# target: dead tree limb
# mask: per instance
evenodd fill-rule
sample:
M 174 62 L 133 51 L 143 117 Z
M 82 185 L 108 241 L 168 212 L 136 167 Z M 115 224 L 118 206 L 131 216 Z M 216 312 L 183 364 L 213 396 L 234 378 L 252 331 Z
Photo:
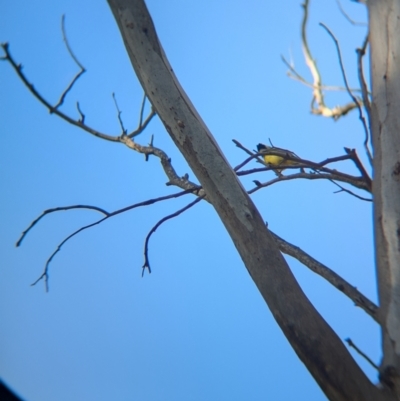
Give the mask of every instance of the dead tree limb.
M 133 66 L 140 82 L 167 131 L 185 158 L 207 194 L 209 200 L 222 220 L 251 276 L 290 343 L 330 400 L 351 400 L 376 401 L 379 395 L 377 388 L 372 384 L 355 362 L 342 342 L 306 297 L 294 277 L 279 250 L 275 240 L 268 231 L 258 211 L 238 180 L 235 173 L 230 167 L 214 139 L 177 80 L 161 46 L 152 20 L 143 0 L 109 0 L 108 2 L 114 15 Z

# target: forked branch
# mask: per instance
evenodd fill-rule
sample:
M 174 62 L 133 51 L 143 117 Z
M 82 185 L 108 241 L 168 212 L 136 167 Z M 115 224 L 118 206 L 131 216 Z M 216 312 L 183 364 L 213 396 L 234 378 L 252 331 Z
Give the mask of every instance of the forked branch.
M 347 91 L 350 97 L 351 97 L 359 112 L 359 118 L 362 124 L 365 133 L 365 137 L 364 146 L 370 163 L 372 166 L 372 155 L 369 148 L 369 140 L 370 136 L 368 127 L 363 112 L 362 104 L 363 105 L 361 100 L 355 97 L 350 88 L 348 82 L 344 66 L 342 59 L 341 52 L 338 40 L 336 38 L 329 28 L 325 24 L 321 23 L 320 24 L 328 33 L 334 42 L 337 51 L 340 68 Z M 359 72 L 359 78 L 361 83 L 363 99 L 367 101 L 366 108 L 368 115 L 370 112 L 370 108 L 366 86 L 362 73 Z M 364 41 L 362 48 L 358 57 L 359 71 L 362 67 L 362 56 L 365 52 L 366 47 L 368 42 L 368 34 Z
M 79 115 L 78 119 L 72 117 L 59 110 L 59 108 L 63 103 L 67 95 L 77 81 L 86 70 L 81 65 L 72 52 L 65 35 L 65 31 L 63 29 L 63 33 L 68 50 L 71 56 L 81 69 L 79 73 L 74 78 L 61 95 L 59 101 L 54 106 L 35 88 L 33 84 L 29 82 L 23 71 L 21 64 L 17 64 L 10 52 L 8 43 L 2 43 L 1 46 L 6 56 L 1 57 L 1 60 L 8 61 L 16 72 L 18 76 L 34 97 L 48 109 L 50 113 L 54 114 L 71 124 L 78 127 L 92 135 L 108 141 L 117 142 L 121 142 L 120 136 L 113 136 L 102 132 L 91 127 L 85 123 L 85 117 L 78 102 L 77 107 Z M 129 134 L 129 137 L 133 137 L 139 135 L 145 129 L 156 113 L 152 109 L 145 121 L 134 131 Z M 143 102 L 140 114 L 142 117 L 143 111 Z
M 40 276 L 32 285 L 35 285 L 44 278 L 46 291 L 50 290 L 48 284 L 49 272 L 49 267 L 52 260 L 61 249 L 63 245 L 78 234 L 85 230 L 100 224 L 110 218 L 126 212 L 139 207 L 148 206 L 166 200 L 180 197 L 188 194 L 194 191 L 190 190 L 186 190 L 177 193 L 148 200 L 131 205 L 113 212 L 109 212 L 99 207 L 87 205 L 76 205 L 63 207 L 59 207 L 46 210 L 37 218 L 36 218 L 22 234 L 20 238 L 17 242 L 16 246 L 20 246 L 22 241 L 33 227 L 45 216 L 51 213 L 68 210 L 81 209 L 94 210 L 106 216 L 90 224 L 84 226 L 78 229 L 69 235 L 60 242 L 54 251 L 47 260 L 45 266 L 43 273 Z M 178 215 L 185 210 L 180 211 L 182 212 L 175 214 Z M 146 243 L 149 241 L 146 238 Z M 170 218 L 174 217 L 172 214 Z
M 6 55 L 0 59 L 9 62 L 14 69 L 21 80 L 30 91 L 50 112 L 55 114 L 67 122 L 99 138 L 114 142 L 122 143 L 131 149 L 136 151 L 145 155 L 147 161 L 150 154 L 159 158 L 162 166 L 168 178 L 168 185 L 174 185 L 182 189 L 195 189 L 200 187 L 198 185 L 188 180 L 185 176 L 180 178 L 175 171 L 172 165 L 171 160 L 164 151 L 151 145 L 149 146 L 141 146 L 132 139 L 142 133 L 156 114 L 155 110 L 151 106 L 151 111 L 143 122 L 143 118 L 146 96 L 144 95 L 141 106 L 139 116 L 139 123 L 137 128 L 128 134 L 127 134 L 121 118 L 121 112 L 116 102 L 115 95 L 113 95 L 117 110 L 117 115 L 122 132 L 120 136 L 112 136 L 99 131 L 89 126 L 85 122 L 85 116 L 80 107 L 79 102 L 77 104 L 77 109 L 80 117 L 77 120 L 60 111 L 58 107 L 62 104 L 67 94 L 71 89 L 73 85 L 82 74 L 84 69 L 72 51 L 67 39 L 63 24 L 63 35 L 68 51 L 71 56 L 81 69 L 81 71 L 74 79 L 61 96 L 59 101 L 56 106 L 52 106 L 50 102 L 29 82 L 22 70 L 22 66 L 16 63 L 11 54 L 8 43 L 0 44 Z

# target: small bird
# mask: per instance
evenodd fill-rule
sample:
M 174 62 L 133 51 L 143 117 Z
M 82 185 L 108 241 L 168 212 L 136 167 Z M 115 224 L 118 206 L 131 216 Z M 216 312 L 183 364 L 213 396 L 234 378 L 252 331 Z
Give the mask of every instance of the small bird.
M 284 170 L 285 166 L 294 166 L 298 164 L 295 160 L 288 160 L 288 157 L 295 158 L 299 159 L 299 157 L 294 153 L 288 150 L 271 146 L 267 146 L 263 144 L 259 143 L 257 147 L 258 152 L 262 154 L 265 163 L 273 168 L 275 172 L 280 176 L 283 169 Z M 274 168 L 278 166 L 280 168 Z

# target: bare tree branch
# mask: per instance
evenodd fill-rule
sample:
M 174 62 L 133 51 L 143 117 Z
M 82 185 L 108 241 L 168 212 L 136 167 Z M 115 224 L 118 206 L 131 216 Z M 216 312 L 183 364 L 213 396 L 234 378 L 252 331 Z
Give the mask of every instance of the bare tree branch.
M 356 50 L 357 54 L 358 68 L 358 72 L 359 80 L 361 88 L 364 107 L 366 108 L 367 114 L 370 121 L 371 107 L 369 98 L 370 94 L 364 77 L 362 60 L 365 55 L 367 46 L 369 41 L 369 32 L 368 32 L 361 47 Z M 352 92 L 355 90 L 351 90 Z
M 356 50 L 357 54 L 358 74 L 360 85 L 361 85 L 363 102 L 367 114 L 368 122 L 368 127 L 365 121 L 363 122 L 363 126 L 365 134 L 364 147 L 371 166 L 373 165 L 373 158 L 372 153 L 370 149 L 371 136 L 370 132 L 371 122 L 371 107 L 369 97 L 370 95 L 364 78 L 363 67 L 363 58 L 366 52 L 366 48 L 368 44 L 369 40 L 369 33 L 367 33 L 364 41 L 362 47 Z
M 281 55 L 281 59 L 286 66 L 287 66 L 289 70 L 287 74 L 290 78 L 299 82 L 300 82 L 306 86 L 312 88 L 314 88 L 314 84 L 308 81 L 302 76 L 301 76 L 295 68 L 293 64 L 288 62 L 285 57 Z M 328 85 L 325 85 L 321 83 L 321 87 L 320 85 L 321 90 L 328 91 L 334 91 L 343 92 L 348 90 L 345 87 Z M 351 88 L 352 92 L 361 92 L 363 91 L 359 88 Z
M 156 114 L 152 106 L 151 111 L 144 122 L 142 124 L 142 111 L 141 111 L 139 124 L 138 128 L 127 135 L 130 138 L 132 138 L 142 133 L 148 125 L 152 119 Z
M 147 98 L 145 92 L 143 95 L 142 103 L 140 111 L 139 123 L 138 128 L 142 126 L 143 116 L 144 109 L 146 101 Z
M 364 26 L 364 27 L 368 25 L 367 23 L 359 22 L 355 21 L 351 18 L 350 17 L 345 11 L 341 4 L 340 0 L 336 0 L 338 7 L 343 16 L 353 25 L 356 26 Z
M 353 286 L 332 270 L 315 259 L 298 247 L 286 241 L 273 232 L 271 233 L 277 242 L 280 250 L 284 253 L 296 259 L 315 273 L 321 276 L 340 291 L 342 292 L 352 300 L 356 306 L 361 308 L 379 324 L 382 324 L 378 306 L 371 301 Z
M 84 69 L 80 71 L 62 94 L 56 106 L 51 105 L 28 80 L 22 70 L 22 66 L 17 64 L 10 54 L 8 42 L 1 44 L 6 56 L 1 57 L 0 60 L 7 61 L 11 64 L 19 77 L 32 94 L 48 109 L 50 113 L 54 113 L 59 117 L 71 124 L 78 127 L 91 134 L 102 139 L 114 142 L 124 142 L 120 140 L 120 136 L 112 136 L 101 132 L 85 124 L 85 117 L 77 101 L 77 109 L 80 117 L 76 120 L 62 112 L 58 109 L 64 101 L 66 96 L 77 80 L 85 71 Z M 142 124 L 144 102 L 143 101 L 140 115 L 138 128 L 129 134 L 128 137 L 132 138 L 142 133 L 156 114 L 153 108 L 143 123 Z M 64 30 L 63 31 L 65 41 L 69 52 L 71 56 L 78 65 L 83 68 L 72 51 L 68 43 Z M 126 133 L 124 129 L 120 115 L 122 115 L 116 103 L 118 114 L 118 118 L 124 134 Z M 114 101 L 116 102 L 114 94 L 113 93 Z
M 318 115 L 322 115 L 325 117 L 331 117 L 336 120 L 345 115 L 352 110 L 357 107 L 357 103 L 349 103 L 343 106 L 337 106 L 333 108 L 327 107 L 325 103 L 322 88 L 323 87 L 320 73 L 318 69 L 315 61 L 313 58 L 308 44 L 306 28 L 308 19 L 308 10 L 309 0 L 305 0 L 305 2 L 302 6 L 304 10 L 304 14 L 301 27 L 301 33 L 303 52 L 305 60 L 313 78 L 313 96 L 311 104 L 311 113 Z M 317 107 L 314 106 L 316 102 Z
M 205 194 L 201 187 L 193 182 L 189 181 L 187 177 L 179 177 L 176 172 L 171 163 L 171 160 L 164 151 L 160 149 L 153 146 L 144 146 L 140 145 L 132 140 L 129 136 L 125 135 L 120 138 L 120 141 L 130 148 L 134 150 L 147 156 L 153 155 L 159 158 L 163 168 L 169 180 L 166 185 L 173 185 L 178 187 L 182 189 L 194 191 L 200 196 Z
M 373 199 L 371 198 L 366 198 L 361 196 L 346 188 L 345 188 L 339 184 L 335 181 L 334 180 L 330 180 L 331 182 L 340 188 L 340 189 L 341 190 L 333 192 L 336 193 L 345 192 L 363 201 L 372 202 L 373 202 Z
M 369 150 L 368 146 L 365 146 L 366 143 L 368 144 L 369 135 L 369 131 L 366 122 L 362 109 L 362 104 L 361 100 L 355 97 L 351 91 L 348 83 L 343 63 L 339 44 L 337 39 L 326 25 L 322 23 L 319 24 L 328 32 L 334 42 L 337 51 L 340 67 L 345 85 L 347 89 L 349 95 L 352 99 L 358 109 L 359 113 L 359 118 L 362 123 L 365 132 L 366 138 L 366 142 L 364 142 L 364 145 L 366 149 L 369 160 L 372 166 L 372 156 Z
M 44 217 L 48 214 L 55 212 L 62 211 L 64 211 L 74 209 L 85 209 L 94 210 L 99 212 L 107 216 L 109 215 L 109 213 L 103 209 L 95 206 L 87 205 L 72 205 L 74 206 L 69 206 L 59 207 L 48 209 L 42 212 L 42 214 L 32 222 L 29 226 L 21 235 L 16 244 L 16 247 L 19 247 L 25 237 L 34 226 Z
M 62 18 L 62 24 L 61 22 L 62 28 L 63 40 L 65 43 L 68 51 L 71 57 L 78 66 L 79 66 L 80 70 L 73 79 L 69 85 L 62 94 L 58 102 L 54 107 L 54 108 L 58 109 L 63 103 L 67 94 L 72 88 L 75 83 L 86 70 L 76 57 L 71 48 L 68 41 L 65 29 L 65 15 L 63 15 Z
M 360 172 L 362 176 L 365 180 L 367 182 L 368 186 L 371 190 L 372 192 L 372 180 L 371 178 L 365 169 L 357 154 L 355 149 L 345 148 L 344 149 L 346 153 L 350 156 L 352 161 L 353 161 L 357 168 Z
M 252 160 L 255 159 L 262 163 L 262 161 L 260 157 L 258 156 L 258 152 L 255 153 L 251 151 L 245 147 L 238 141 L 234 139 L 232 140 L 235 144 L 235 145 L 247 153 L 249 156 L 247 159 L 234 168 L 235 173 L 236 172 L 238 171 Z
M 379 367 L 363 352 L 356 346 L 350 338 L 348 338 L 345 340 L 348 344 L 350 348 L 351 347 L 355 349 L 357 353 L 361 355 L 364 359 L 366 359 L 368 363 L 378 371 L 379 371 Z
M 9 45 L 6 43 L 1 45 L 6 54 L 1 59 L 9 62 L 13 67 L 22 81 L 28 88 L 35 97 L 53 113 L 68 122 L 99 138 L 115 142 L 119 142 L 124 144 L 134 150 L 145 155 L 147 160 L 149 155 L 155 155 L 160 159 L 162 166 L 169 180 L 167 185 L 175 185 L 184 190 L 188 189 L 192 190 L 197 189 L 200 195 L 205 194 L 198 185 L 188 180 L 185 176 L 180 178 L 175 171 L 171 163 L 171 159 L 167 156 L 165 152 L 152 146 L 148 147 L 142 146 L 132 140 L 132 138 L 142 133 L 156 114 L 153 106 L 151 111 L 143 123 L 143 112 L 145 104 L 145 96 L 143 99 L 140 112 L 138 128 L 128 135 L 124 133 L 125 129 L 120 117 L 121 113 L 116 102 L 116 105 L 120 124 L 123 131 L 122 135 L 118 136 L 111 136 L 100 132 L 88 126 L 84 123 L 85 117 L 77 101 L 77 108 L 80 116 L 79 120 L 75 120 L 52 106 L 28 81 L 22 71 L 22 67 L 16 64 L 9 51 Z M 66 41 L 69 52 L 76 62 L 80 65 Z M 113 93 L 114 101 L 116 101 Z
M 78 121 L 83 124 L 84 124 L 85 116 L 80 108 L 79 102 L 77 102 L 76 105 L 78 112 L 80 116 L 79 120 Z
M 302 172 L 289 175 L 281 175 L 267 182 L 262 184 L 255 180 L 257 187 L 247 193 L 251 194 L 259 189 L 272 185 L 277 182 L 298 179 L 311 179 L 309 180 L 323 179 L 339 181 L 349 184 L 355 187 L 371 193 L 371 187 L 364 177 L 357 177 L 324 167 L 315 173 L 309 173 L 302 171 Z M 237 172 L 237 176 L 242 176 L 267 171 L 274 170 L 273 166 L 263 168 L 254 168 L 254 169 Z M 285 170 L 295 169 L 307 167 L 318 169 L 312 166 L 317 164 L 315 163 L 311 164 L 306 163 L 296 166 L 285 166 Z
M 85 70 L 85 69 L 78 59 L 75 55 L 70 45 L 66 34 L 65 25 L 65 15 L 66 14 L 62 15 L 62 30 L 63 40 L 71 57 L 81 70 Z
M 138 207 L 147 206 L 166 200 L 180 197 L 194 191 L 190 190 L 186 190 L 180 192 L 152 199 L 137 203 L 112 212 L 108 212 L 101 208 L 95 206 L 79 205 L 60 207 L 46 210 L 36 219 L 32 222 L 28 229 L 24 231 L 20 239 L 17 243 L 17 247 L 26 235 L 37 223 L 41 218 L 50 213 L 64 210 L 79 209 L 89 209 L 98 211 L 106 215 L 93 223 L 84 226 L 75 231 L 64 239 L 56 248 L 56 249 L 50 256 L 46 262 L 44 270 L 39 278 L 31 284 L 33 286 L 43 279 L 45 280 L 46 293 L 49 289 L 48 282 L 49 275 L 48 272 L 50 263 L 59 251 L 61 250 L 62 246 L 72 238 L 81 232 L 87 229 L 95 226 L 110 218 Z
M 257 180 L 255 180 L 256 187 L 248 191 L 249 195 L 261 189 L 272 185 L 278 182 L 287 181 L 295 179 L 304 179 L 315 180 L 322 179 L 340 181 L 370 192 L 365 184 L 364 180 L 360 177 L 355 177 L 341 173 L 336 175 L 335 173 L 310 173 L 302 172 L 289 175 L 283 175 L 264 183 L 261 183 Z M 252 171 L 246 171 L 238 173 L 238 175 L 253 174 L 255 170 L 262 171 L 267 171 L 272 169 L 270 167 L 265 169 L 255 169 Z M 288 169 L 293 167 L 287 167 Z
M 117 110 L 117 116 L 121 129 L 121 135 L 126 135 L 126 130 L 123 123 L 121 116 L 121 112 L 122 113 L 119 108 L 118 105 L 115 95 L 114 91 L 112 94 L 112 95 L 114 102 L 115 105 Z
M 151 272 L 150 261 L 148 254 L 148 249 L 149 241 L 152 235 L 157 229 L 158 227 L 166 221 L 170 219 L 178 216 L 198 203 L 204 198 L 204 195 L 198 197 L 193 201 L 184 207 L 175 212 L 171 214 L 166 216 L 157 222 L 155 226 L 153 226 L 149 233 L 147 235 L 145 240 L 144 253 L 145 260 L 143 265 L 142 268 L 142 277 L 143 277 L 146 267 L 148 270 L 150 274 Z
M 2 43 L 1 46 L 5 52 L 5 56 L 1 59 L 8 61 L 12 66 L 21 80 L 29 90 L 50 112 L 55 114 L 69 123 L 80 128 L 89 133 L 97 137 L 110 141 L 115 142 L 119 142 L 119 137 L 115 136 L 111 136 L 100 132 L 90 127 L 83 123 L 84 118 L 78 106 L 78 110 L 80 111 L 81 118 L 78 120 L 73 119 L 50 104 L 34 87 L 27 79 L 22 71 L 22 67 L 20 64 L 16 64 L 9 51 L 9 45 L 6 43 Z

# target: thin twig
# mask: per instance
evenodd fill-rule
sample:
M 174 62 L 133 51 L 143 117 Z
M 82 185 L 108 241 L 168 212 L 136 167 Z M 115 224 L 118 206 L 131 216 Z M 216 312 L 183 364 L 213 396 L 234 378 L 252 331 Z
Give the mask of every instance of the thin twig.
M 339 9 L 342 14 L 352 25 L 359 26 L 367 26 L 368 24 L 366 23 L 354 21 L 354 20 L 350 18 L 350 17 L 345 11 L 341 4 L 340 0 L 336 0 Z
M 76 57 L 71 48 L 68 41 L 65 28 L 65 15 L 62 16 L 62 21 L 61 25 L 62 29 L 63 40 L 71 57 L 78 66 L 79 66 L 80 70 L 76 75 L 60 97 L 59 101 L 57 103 L 54 107 L 56 109 L 60 107 L 63 103 L 67 94 L 72 88 L 75 83 L 86 70 Z
M 65 27 L 65 15 L 66 14 L 62 15 L 62 28 L 63 40 L 65 43 L 68 51 L 70 55 L 78 66 L 79 66 L 81 70 L 85 70 L 85 69 L 78 59 L 75 55 L 70 46 L 67 37 Z
M 328 32 L 334 42 L 337 51 L 340 67 L 345 85 L 348 91 L 349 96 L 351 97 L 353 101 L 357 106 L 359 113 L 359 119 L 361 120 L 366 136 L 367 143 L 368 143 L 369 133 L 367 125 L 362 110 L 362 104 L 361 100 L 356 98 L 351 91 L 348 83 L 343 63 L 341 53 L 340 47 L 337 39 L 326 25 L 322 23 L 319 24 Z M 367 146 L 367 154 L 370 162 L 372 165 L 372 157 Z
M 254 153 L 245 147 L 238 141 L 234 139 L 232 140 L 235 144 L 235 145 L 244 151 L 249 155 L 250 155 L 247 159 L 234 168 L 235 173 L 236 172 L 241 169 L 241 168 L 247 164 L 252 160 L 256 158 L 258 159 L 258 157 L 256 153 Z
M 363 67 L 363 58 L 366 52 L 366 48 L 368 44 L 369 38 L 369 33 L 367 33 L 363 43 L 362 47 L 356 50 L 357 54 L 358 74 L 360 85 L 361 85 L 363 102 L 367 114 L 368 122 L 368 127 L 364 121 L 363 124 L 365 134 L 364 145 L 365 150 L 371 166 L 373 165 L 373 160 L 372 153 L 369 146 L 370 142 L 370 132 L 369 130 L 371 126 L 371 108 L 367 86 L 364 78 Z
M 79 102 L 76 103 L 76 104 L 78 112 L 80 116 L 79 120 L 78 121 L 83 124 L 84 124 L 85 116 L 80 108 Z
M 315 259 L 298 247 L 286 241 L 271 231 L 270 232 L 279 246 L 280 251 L 296 259 L 315 273 L 321 276 L 331 284 L 342 292 L 354 302 L 356 306 L 360 307 L 378 323 L 382 324 L 378 306 L 371 301 L 353 286 L 332 270 Z
M 148 146 L 151 147 L 153 147 L 154 141 L 154 134 L 151 134 L 150 141 Z M 150 154 L 146 154 L 145 157 L 145 161 L 148 162 Z
M 309 82 L 296 71 L 293 65 L 292 65 L 286 60 L 284 56 L 281 55 L 281 59 L 285 65 L 289 68 L 290 71 L 286 74 L 292 79 L 298 81 L 311 88 L 314 88 L 314 84 Z M 321 87 L 320 85 L 321 90 L 332 91 L 336 91 L 343 92 L 341 91 L 346 91 L 348 90 L 344 87 L 339 86 L 323 85 L 321 82 Z M 354 92 L 362 92 L 362 90 L 358 88 L 352 88 L 351 90 Z M 289 74 L 292 73 L 293 75 Z
M 369 98 L 369 92 L 364 77 L 362 60 L 365 55 L 367 46 L 369 41 L 369 32 L 368 32 L 365 38 L 361 47 L 356 50 L 357 54 L 358 68 L 358 73 L 361 89 L 363 100 L 364 107 L 366 108 L 367 114 L 369 117 L 371 113 L 371 108 Z
M 145 269 L 147 268 L 150 274 L 151 272 L 150 262 L 149 258 L 148 253 L 148 246 L 151 235 L 156 231 L 158 227 L 166 221 L 170 219 L 178 216 L 199 202 L 204 198 L 204 195 L 197 197 L 195 200 L 184 207 L 173 213 L 163 218 L 156 223 L 147 235 L 145 240 L 144 253 L 145 260 L 143 265 L 142 268 L 142 277 L 143 277 Z
M 259 157 L 258 156 L 257 154 L 250 156 L 241 163 L 234 168 L 234 171 L 237 172 L 243 167 L 247 164 L 252 160 L 255 158 Z
M 333 192 L 336 193 L 345 192 L 361 200 L 369 202 L 373 202 L 373 199 L 369 198 L 366 198 L 359 195 L 350 190 L 345 188 L 339 184 L 335 181 L 334 180 L 330 180 L 331 182 L 340 188 L 340 189 L 341 190 Z
M 155 110 L 152 107 L 150 112 L 145 121 L 135 130 L 126 136 L 129 138 L 132 138 L 142 133 L 152 119 L 156 114 Z
M 122 135 L 126 135 L 126 130 L 123 124 L 123 122 L 121 116 L 122 113 L 119 108 L 118 105 L 115 94 L 113 91 L 112 95 L 117 111 L 117 115 L 122 132 L 121 136 Z
M 146 93 L 144 93 L 143 96 L 140 112 L 139 119 L 138 130 L 142 125 L 144 109 L 146 101 Z
M 345 148 L 344 149 L 346 153 L 350 156 L 352 161 L 353 161 L 357 168 L 365 179 L 372 191 L 372 180 L 371 178 L 365 169 L 357 154 L 355 149 Z
M 347 342 L 349 346 L 355 349 L 357 353 L 359 353 L 363 358 L 367 360 L 367 362 L 371 364 L 377 371 L 379 371 L 379 367 L 363 352 L 354 344 L 350 338 L 347 338 L 345 341 Z
M 44 217 L 48 214 L 55 212 L 62 211 L 64 211 L 74 209 L 79 209 L 94 210 L 99 212 L 107 216 L 109 213 L 103 209 L 95 206 L 87 205 L 73 205 L 71 206 L 58 207 L 54 208 L 48 209 L 42 212 L 42 214 L 33 221 L 25 231 L 23 231 L 20 237 L 16 243 L 16 247 L 19 247 L 25 237 L 34 226 Z

